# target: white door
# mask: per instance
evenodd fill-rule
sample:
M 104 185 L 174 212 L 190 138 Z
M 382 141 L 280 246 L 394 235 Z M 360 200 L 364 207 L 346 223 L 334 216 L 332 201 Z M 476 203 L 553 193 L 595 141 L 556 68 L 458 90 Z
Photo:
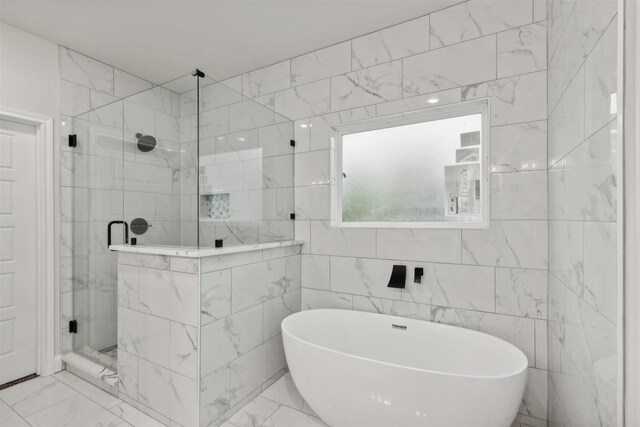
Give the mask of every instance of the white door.
M 36 372 L 36 194 L 36 127 L 0 119 L 0 385 Z

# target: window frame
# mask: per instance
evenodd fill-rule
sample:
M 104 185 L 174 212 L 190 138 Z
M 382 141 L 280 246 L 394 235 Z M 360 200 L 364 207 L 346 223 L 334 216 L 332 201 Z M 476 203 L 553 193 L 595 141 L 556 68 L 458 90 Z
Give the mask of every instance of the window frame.
M 353 122 L 331 125 L 330 144 L 330 225 L 337 228 L 411 228 L 434 229 L 488 229 L 490 222 L 490 114 L 490 102 L 488 97 L 474 100 L 433 107 L 410 112 L 378 117 Z M 480 155 L 481 179 L 480 185 L 481 201 L 482 205 L 480 222 L 446 221 L 396 222 L 392 221 L 343 222 L 342 217 L 343 175 L 342 152 L 344 135 L 445 119 L 464 116 L 474 114 L 481 114 L 481 132 Z

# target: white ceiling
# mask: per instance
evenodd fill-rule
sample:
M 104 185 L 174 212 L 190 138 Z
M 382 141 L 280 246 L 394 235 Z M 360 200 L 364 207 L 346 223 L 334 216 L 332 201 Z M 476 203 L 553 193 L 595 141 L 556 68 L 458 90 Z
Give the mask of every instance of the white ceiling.
M 230 77 L 417 17 L 459 3 L 464 0 L 345 0 L 341 1 L 317 0 L 278 1 L 274 0 L 250 1 L 208 0 L 193 1 L 185 0 L 0 0 L 0 20 L 28 32 L 87 55 L 156 83 L 165 82 L 199 68 L 215 79 L 221 80 Z

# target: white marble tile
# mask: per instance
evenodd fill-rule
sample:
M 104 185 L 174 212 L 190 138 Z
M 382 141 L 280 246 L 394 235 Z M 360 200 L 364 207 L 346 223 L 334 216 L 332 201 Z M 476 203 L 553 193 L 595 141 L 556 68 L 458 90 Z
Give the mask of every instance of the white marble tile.
M 421 304 L 413 302 L 385 299 L 367 296 L 353 295 L 353 310 L 356 310 L 398 316 L 424 320 L 430 320 L 430 305 L 426 304 Z
M 256 114 L 264 113 L 264 107 L 258 105 L 252 109 L 248 103 L 253 101 L 246 101 L 242 103 L 235 104 L 228 108 L 224 107 L 200 113 L 200 138 L 209 138 L 252 127 L 251 120 Z M 264 123 L 268 123 L 268 118 Z M 242 115 L 246 112 L 246 116 Z
M 298 391 L 290 374 L 286 374 L 263 392 L 261 396 L 279 404 L 288 406 L 301 412 L 305 406 L 305 401 Z
M 258 147 L 262 149 L 262 153 L 263 157 L 279 156 L 293 153 L 293 147 L 291 147 L 290 142 L 294 137 L 293 122 L 289 121 L 287 122 L 265 127 L 258 129 Z M 296 151 L 299 148 L 296 140 Z
M 257 305 L 251 308 L 238 312 L 230 316 L 207 325 L 202 328 L 202 340 L 201 375 L 207 375 L 251 350 L 262 343 L 262 306 Z
M 429 50 L 429 16 L 425 16 L 383 29 L 352 40 L 351 61 L 353 70 L 369 67 L 419 53 Z
M 468 100 L 486 97 L 491 98 L 491 125 L 494 126 L 543 120 L 547 118 L 546 107 L 546 91 L 539 89 L 546 87 L 546 72 L 542 71 L 534 73 L 507 78 L 465 87 L 462 91 L 463 100 Z
M 118 101 L 118 98 L 111 95 L 91 89 L 90 94 L 90 108 L 93 109 L 99 108 L 115 102 Z M 113 126 L 116 127 L 118 126 Z
M 144 254 L 129 252 L 118 252 L 118 263 L 123 264 L 137 266 L 156 269 L 169 269 L 170 263 L 170 257 L 168 256 L 160 255 Z
M 615 161 L 617 146 L 617 121 L 615 120 L 609 124 L 575 149 L 568 155 L 549 169 L 549 218 L 554 219 L 608 221 L 615 221 L 617 213 L 617 165 Z
M 200 425 L 209 425 L 229 409 L 229 366 L 225 366 L 207 376 L 202 378 L 200 384 Z
M 261 425 L 265 427 L 280 427 L 278 426 L 287 427 L 326 427 L 327 425 L 318 418 L 293 409 L 285 405 L 283 405 L 269 418 Z
M 403 91 L 405 97 L 429 93 L 496 79 L 496 40 L 494 35 L 420 54 L 403 59 Z
M 499 313 L 535 318 L 546 319 L 547 315 L 547 270 L 541 270 L 513 269 L 503 268 L 496 268 L 496 277 L 495 281 L 496 293 L 496 312 Z
M 124 402 L 110 409 L 114 414 L 123 419 L 129 423 L 134 426 L 157 427 L 162 427 L 164 425 L 143 412 L 132 406 Z
M 236 90 L 232 87 L 227 86 L 224 82 L 213 84 L 207 86 L 201 90 L 201 111 L 206 111 L 230 105 L 241 101 L 244 99 L 239 88 Z M 238 80 L 241 80 L 241 76 L 238 76 Z
M 30 427 L 30 424 L 20 416 L 4 402 L 0 399 L 0 422 L 3 426 L 20 427 Z
M 62 401 L 77 394 L 72 388 L 52 377 L 39 377 L 0 391 L 0 398 L 22 417 L 26 417 L 39 411 Z
M 63 80 L 61 82 L 60 95 L 61 99 L 60 102 L 61 114 L 71 116 L 75 116 L 86 112 L 90 110 L 90 89 L 74 83 Z
M 205 273 L 213 271 L 217 271 L 233 267 L 246 265 L 262 261 L 262 251 L 247 251 L 249 252 L 234 253 L 218 256 L 208 256 L 201 259 L 201 272 Z
M 230 365 L 230 406 L 234 405 L 259 387 L 275 374 L 284 368 L 286 364 L 281 336 L 277 336 L 233 361 Z
M 302 272 L 301 279 L 301 286 L 304 288 L 308 288 L 326 290 L 330 290 L 330 257 L 326 256 L 302 254 L 301 259 Z
M 517 267 L 543 269 L 547 268 L 547 221 L 492 221 L 489 230 L 462 230 L 462 263 L 471 264 L 506 267 Z
M 123 427 L 127 425 L 125 421 L 119 418 L 112 413 L 93 402 L 86 397 L 77 394 L 38 412 L 26 418 L 32 426 L 44 427 L 53 425 L 60 426 L 94 425 L 98 426 L 113 427 L 119 426 Z
M 532 22 L 533 8 L 530 0 L 495 2 L 473 1 L 467 2 L 432 13 L 430 23 L 431 49 L 444 46 L 521 26 Z
M 535 319 L 535 366 L 540 369 L 548 369 L 548 357 L 547 330 L 548 328 L 547 321 Z
M 533 5 L 534 9 L 533 13 L 534 21 L 535 22 L 543 21 L 547 19 L 547 1 L 545 0 L 533 0 Z
M 613 222 L 584 222 L 584 299 L 612 322 L 617 322 L 617 287 L 613 284 L 617 284 L 617 261 L 618 257 L 617 242 L 617 224 Z
M 291 86 L 295 86 L 320 80 L 351 71 L 351 42 L 347 41 L 322 49 L 317 50 L 301 56 L 296 57 L 291 60 Z
M 372 296 L 400 300 L 402 297 L 402 290 L 387 287 L 394 263 L 394 261 L 376 259 L 337 257 L 331 257 L 330 266 L 330 276 L 331 290 L 336 292 L 367 296 Z
M 329 215 L 330 211 L 329 206 L 330 197 L 329 185 L 315 185 L 317 186 L 297 187 L 295 189 L 295 205 L 296 219 L 325 220 L 330 220 Z
M 293 267 L 293 261 L 286 258 L 281 258 L 234 268 L 232 271 L 232 307 L 234 313 L 257 304 L 264 302 L 274 297 L 282 295 L 290 291 L 300 287 L 299 279 L 295 280 L 300 274 L 289 270 Z M 261 283 L 256 283 L 255 277 L 262 277 Z
M 500 33 L 497 36 L 497 73 L 499 78 L 539 71 L 546 69 L 546 25 L 543 23 L 536 23 Z
M 269 399 L 258 396 L 246 405 L 224 423 L 224 427 L 258 427 L 278 409 L 281 405 Z
M 139 311 L 194 326 L 198 324 L 199 301 L 198 288 L 198 275 L 170 271 L 141 268 L 139 272 Z
M 547 219 L 547 171 L 533 171 L 527 172 L 491 174 L 491 220 L 516 219 L 533 219 L 542 220 Z
M 552 166 L 578 145 L 584 141 L 585 115 L 584 71 L 580 70 L 575 77 L 552 112 L 550 114 L 548 122 L 548 165 Z
M 170 329 L 170 344 L 169 367 L 174 371 L 193 379 L 197 379 L 198 371 L 198 328 L 191 326 L 175 322 L 171 322 Z
M 228 120 L 229 132 L 235 132 L 243 130 L 251 129 L 272 124 L 275 122 L 274 112 L 262 105 L 252 100 L 247 100 L 228 106 Z M 220 130 L 223 130 L 223 122 L 222 120 Z M 227 132 L 221 132 L 218 134 L 223 134 Z
M 329 112 L 331 108 L 331 96 L 330 91 L 331 87 L 329 79 L 319 81 L 299 86 L 275 93 L 274 101 L 275 111 L 291 120 L 295 120 L 324 114 Z
M 518 412 L 522 414 L 535 417 L 541 419 L 547 419 L 547 371 L 533 368 L 529 368 L 527 374 L 527 383 L 521 405 Z
M 134 94 L 151 88 L 154 84 L 118 69 L 114 69 L 114 95 L 119 98 L 123 98 Z
M 408 274 L 407 287 L 402 293 L 402 300 L 451 307 L 465 308 L 493 312 L 495 308 L 494 277 L 494 269 L 490 267 L 466 266 L 447 264 L 417 263 L 408 262 L 407 266 Z M 414 269 L 418 267 L 423 268 L 424 275 L 419 283 L 413 283 Z
M 362 229 L 336 228 L 330 227 L 329 223 L 324 221 L 311 221 L 311 253 L 321 255 L 353 256 L 358 257 L 375 257 L 376 253 L 376 229 Z
M 443 307 L 432 307 L 432 321 L 453 325 L 476 330 L 496 336 L 505 340 L 515 345 L 523 351 L 529 360 L 529 366 L 533 366 L 535 362 L 534 335 L 534 320 L 521 317 L 518 317 Z
M 427 108 L 461 102 L 461 88 L 454 88 L 446 90 L 423 95 L 414 96 L 400 100 L 392 101 L 376 105 L 377 112 L 377 116 L 383 116 L 415 111 Z
M 534 170 L 546 170 L 547 160 L 547 121 L 540 121 L 495 127 L 491 128 L 491 172 L 512 172 Z
M 119 349 L 166 367 L 170 366 L 169 360 L 170 352 L 170 321 L 149 315 L 126 309 L 122 307 L 118 309 L 118 345 Z
M 303 153 L 295 154 L 295 182 L 296 186 L 304 186 L 330 184 L 330 150 L 322 150 L 320 151 L 314 151 Z
M 331 111 L 339 111 L 377 103 L 390 101 L 402 98 L 402 61 L 397 60 L 392 62 L 371 67 L 331 78 Z
M 263 188 L 270 188 L 293 187 L 294 173 L 294 159 L 293 154 L 266 158 L 262 160 L 262 179 Z
M 138 357 L 135 356 L 119 348 L 118 353 L 118 364 L 117 368 L 118 372 L 118 390 L 120 394 L 124 394 L 133 399 L 138 399 Z
M 376 116 L 376 105 L 361 107 L 350 110 L 346 110 L 311 118 L 309 123 L 310 129 L 310 150 L 324 150 L 330 148 L 330 134 L 332 125 L 371 118 Z
M 346 309 L 352 309 L 352 295 L 348 294 L 344 294 L 328 291 L 324 291 L 312 289 L 302 289 L 301 293 L 302 297 L 302 310 L 325 308 Z
M 584 66 L 585 72 L 585 136 L 591 135 L 614 118 L 617 112 L 617 84 L 618 80 L 617 67 L 617 41 L 618 27 L 616 18 L 610 24 L 587 59 Z
M 197 381 L 192 380 L 154 364 L 145 361 L 141 359 L 139 363 L 139 402 L 183 425 L 197 425 L 198 411 L 198 388 Z
M 288 316 L 301 310 L 301 294 L 300 289 L 298 289 L 267 301 L 263 305 L 263 310 L 262 329 L 263 341 L 270 339 L 281 333 L 281 322 Z
M 104 408 L 109 409 L 123 402 L 119 398 L 88 382 L 81 379 L 80 380 L 71 383 L 70 386 L 81 394 Z
M 561 33 L 551 36 L 552 40 L 559 40 L 555 51 L 550 50 L 549 61 L 549 82 L 548 91 L 550 108 L 556 105 L 561 96 L 596 44 L 617 13 L 617 1 L 578 1 L 568 17 Z M 573 5 L 567 5 L 569 9 Z
M 582 222 L 574 221 L 563 221 L 551 220 L 549 223 L 549 272 L 562 283 L 579 295 L 582 295 L 584 283 L 584 227 Z
M 376 242 L 377 248 L 377 256 L 381 258 L 390 259 L 422 261 L 459 263 L 461 259 L 461 234 L 459 230 L 438 230 L 416 229 L 378 229 Z
M 154 135 L 156 130 L 155 125 L 155 111 L 148 107 L 133 102 L 128 100 L 124 100 L 124 130 L 136 133 L 141 133 L 145 135 Z
M 105 93 L 114 94 L 114 69 L 110 66 L 66 48 L 60 46 L 60 66 L 61 78 Z
M 200 310 L 201 316 L 201 325 L 205 325 L 213 321 L 221 319 L 231 314 L 231 271 L 227 269 L 204 274 L 201 275 L 200 283 L 201 291 L 201 306 Z
M 258 69 L 242 75 L 242 94 L 250 98 L 254 98 L 284 89 L 289 88 L 290 82 L 291 62 L 289 60 Z
M 175 257 L 170 257 L 170 269 L 173 271 L 183 272 L 184 273 L 197 274 L 199 270 L 199 259 L 195 258 Z

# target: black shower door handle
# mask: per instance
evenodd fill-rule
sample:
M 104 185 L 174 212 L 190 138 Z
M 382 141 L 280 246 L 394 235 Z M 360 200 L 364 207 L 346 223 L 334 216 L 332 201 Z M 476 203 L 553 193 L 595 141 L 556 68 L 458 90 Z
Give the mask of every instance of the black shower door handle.
M 107 234 L 108 232 L 108 238 L 107 247 L 109 248 L 111 245 L 111 237 L 112 225 L 117 224 L 123 224 L 125 228 L 125 244 L 128 244 L 129 237 L 128 234 L 128 225 L 126 221 L 118 220 L 114 221 L 111 221 L 108 225 L 108 229 Z

